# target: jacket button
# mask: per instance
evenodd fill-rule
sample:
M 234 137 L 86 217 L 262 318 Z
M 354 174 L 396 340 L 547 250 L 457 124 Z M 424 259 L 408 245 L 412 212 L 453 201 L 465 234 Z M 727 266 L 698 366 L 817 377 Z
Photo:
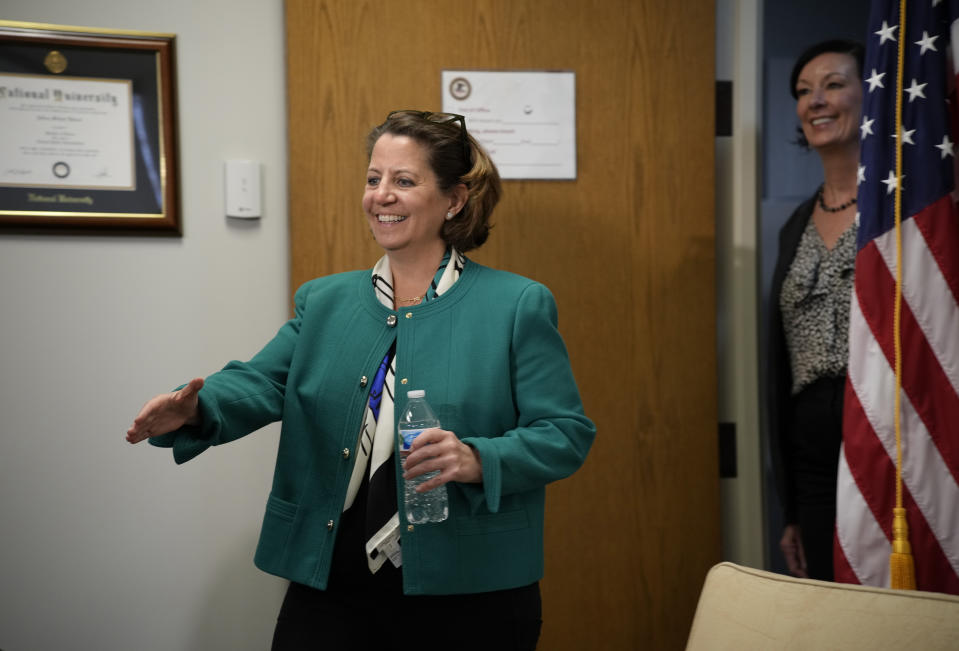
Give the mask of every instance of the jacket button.
M 408 312 L 405 314 L 405 318 L 410 319 L 413 317 L 413 316 L 412 312 Z
M 331 531 L 334 529 L 334 522 L 333 520 L 329 520 L 327 524 L 327 528 L 330 532 Z
M 365 387 L 368 383 L 368 379 L 365 375 L 360 378 L 360 385 L 361 387 Z
M 408 379 L 406 378 L 402 378 L 401 380 L 401 384 L 405 385 L 408 383 Z
M 408 524 L 407 531 L 409 532 L 413 532 L 414 530 L 414 525 L 410 524 L 409 526 Z
M 389 315 L 386 320 L 386 325 L 389 327 L 395 327 L 396 323 L 397 323 L 397 319 L 395 315 Z
M 342 450 L 342 455 L 343 459 L 348 459 L 350 455 L 350 451 L 347 447 Z

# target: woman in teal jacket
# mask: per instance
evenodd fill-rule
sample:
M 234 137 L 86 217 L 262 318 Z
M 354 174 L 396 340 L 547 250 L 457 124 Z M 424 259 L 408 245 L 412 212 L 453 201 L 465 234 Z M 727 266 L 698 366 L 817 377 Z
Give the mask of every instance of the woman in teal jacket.
M 249 362 L 232 362 L 217 373 L 147 402 L 129 430 L 126 439 L 171 448 L 178 464 L 189 460 L 210 446 L 234 440 L 279 419 L 283 421 L 278 456 L 255 559 L 257 567 L 292 581 L 275 628 L 274 649 L 311 648 L 321 641 L 333 649 L 420 646 L 442 640 L 447 648 L 535 649 L 541 613 L 538 582 L 543 573 L 543 527 L 545 484 L 572 474 L 584 461 L 596 430 L 585 414 L 558 329 L 555 303 L 547 287 L 526 278 L 481 266 L 462 255 L 486 241 L 501 186 L 496 168 L 458 115 L 399 110 L 371 132 L 368 141 L 369 166 L 363 205 L 371 232 L 386 253 L 372 270 L 348 272 L 309 281 L 295 293 L 295 315 Z M 401 413 L 409 389 L 424 389 L 442 425 L 418 435 L 403 465 L 396 451 L 394 414 Z M 419 491 L 447 485 L 450 517 L 441 523 L 407 524 L 402 496 L 404 480 L 439 470 Z

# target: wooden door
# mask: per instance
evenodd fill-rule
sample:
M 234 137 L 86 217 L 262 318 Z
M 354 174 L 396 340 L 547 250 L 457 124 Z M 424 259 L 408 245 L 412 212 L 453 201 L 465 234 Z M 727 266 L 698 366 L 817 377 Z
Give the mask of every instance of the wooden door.
M 705 573 L 720 558 L 716 402 L 713 145 L 714 113 L 714 3 L 652 0 L 444 0 L 287 0 L 292 287 L 317 275 L 370 266 L 381 254 L 367 231 L 360 204 L 365 178 L 364 135 L 393 108 L 441 109 L 441 69 L 575 70 L 578 176 L 575 181 L 507 181 L 489 242 L 470 257 L 547 283 L 557 298 L 561 324 L 588 415 L 598 424 L 597 440 L 582 471 L 548 489 L 542 649 L 682 649 Z

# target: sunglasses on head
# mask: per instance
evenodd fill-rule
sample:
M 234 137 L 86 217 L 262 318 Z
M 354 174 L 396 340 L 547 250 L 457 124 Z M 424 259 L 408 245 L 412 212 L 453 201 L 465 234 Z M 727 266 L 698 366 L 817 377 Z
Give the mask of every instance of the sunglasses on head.
M 439 124 L 448 124 L 458 122 L 459 126 L 460 140 L 462 144 L 465 159 L 468 163 L 470 159 L 469 146 L 464 116 L 459 114 L 413 110 L 397 110 L 389 113 L 387 117 L 387 121 L 395 118 L 399 116 L 408 116 Z

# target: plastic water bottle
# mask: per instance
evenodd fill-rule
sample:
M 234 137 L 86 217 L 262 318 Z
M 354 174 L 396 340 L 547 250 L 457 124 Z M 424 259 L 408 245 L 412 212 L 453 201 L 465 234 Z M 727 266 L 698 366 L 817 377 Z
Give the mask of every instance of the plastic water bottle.
M 407 519 L 411 524 L 421 524 L 429 522 L 442 522 L 448 518 L 448 500 L 447 487 L 443 485 L 424 493 L 416 493 L 416 487 L 440 473 L 435 470 L 405 481 L 405 507 Z M 410 453 L 412 442 L 423 430 L 440 427 L 440 422 L 426 400 L 424 390 L 412 390 L 407 392 L 408 401 L 398 420 L 398 427 L 399 448 L 404 468 L 406 456 Z

